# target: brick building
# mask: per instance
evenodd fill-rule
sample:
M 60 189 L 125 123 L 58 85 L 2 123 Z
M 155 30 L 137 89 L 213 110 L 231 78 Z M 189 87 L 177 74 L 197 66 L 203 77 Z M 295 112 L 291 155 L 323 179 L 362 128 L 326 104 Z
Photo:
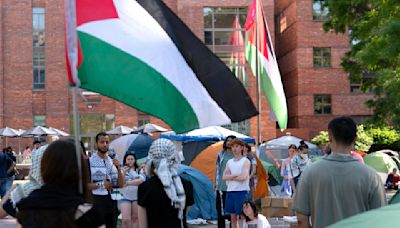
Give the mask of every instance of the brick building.
M 43 125 L 58 128 L 72 133 L 72 112 L 71 97 L 68 87 L 64 55 L 63 12 L 62 1 L 38 0 L 0 0 L 0 127 L 6 127 L 28 129 L 35 125 Z M 322 31 L 321 21 L 312 19 L 316 4 L 311 0 L 263 0 L 264 10 L 275 45 L 288 102 L 289 112 L 289 132 L 308 139 L 320 130 L 324 129 L 328 120 L 334 116 L 348 114 L 356 117 L 361 120 L 372 113 L 363 105 L 368 96 L 351 92 L 346 73 L 340 67 L 340 57 L 348 48 L 347 38 L 343 35 L 327 34 Z M 248 6 L 252 0 L 164 0 L 168 5 L 192 30 L 202 40 L 220 57 L 228 64 L 228 56 L 232 49 L 228 42 L 229 36 L 233 31 L 232 25 L 234 17 L 238 16 L 243 28 Z M 135 110 L 111 99 L 84 90 L 79 98 L 79 111 L 81 115 L 81 128 L 83 140 L 93 146 L 93 135 L 101 130 L 107 130 L 119 125 L 137 126 L 150 121 L 154 123 L 166 126 L 162 121 Z M 268 105 L 262 96 L 261 122 L 262 140 L 271 139 L 283 133 L 277 131 L 275 121 L 270 120 L 270 113 Z M 255 138 L 257 134 L 257 118 L 229 126 Z M 256 96 L 254 77 L 249 76 L 247 66 L 238 66 L 244 69 L 243 82 L 255 102 Z M 32 141 L 23 138 L 20 142 L 23 147 Z M 16 145 L 18 139 L 9 139 L 9 143 Z M 329 63 L 324 57 L 329 56 Z M 357 85 L 352 85 L 355 92 Z
M 360 85 L 350 83 L 347 73 L 340 67 L 341 57 L 349 48 L 348 36 L 344 34 L 327 33 L 323 31 L 322 24 L 327 11 L 321 8 L 321 0 L 275 0 L 276 52 L 287 98 L 289 114 L 288 128 L 292 133 L 305 138 L 312 137 L 322 130 L 326 130 L 327 124 L 332 117 L 343 115 L 350 115 L 360 124 L 373 112 L 364 104 L 372 96 L 360 93 Z

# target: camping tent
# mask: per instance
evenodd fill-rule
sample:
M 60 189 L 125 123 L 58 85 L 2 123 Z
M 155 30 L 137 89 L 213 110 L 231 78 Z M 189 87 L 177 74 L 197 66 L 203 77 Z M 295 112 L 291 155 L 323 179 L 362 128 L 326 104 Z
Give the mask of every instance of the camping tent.
M 363 158 L 366 165 L 370 166 L 372 168 L 377 171 L 377 172 L 380 176 L 383 182 L 384 184 L 389 173 L 390 172 L 394 169 L 392 168 L 397 168 L 396 164 L 390 156 L 384 153 L 380 152 L 375 152 L 369 154 Z
M 214 178 L 216 166 L 215 162 L 217 158 L 218 152 L 222 150 L 223 141 L 220 141 L 209 146 L 203 150 L 199 152 L 197 156 L 193 160 L 190 164 L 190 166 L 198 170 L 205 175 L 211 180 L 215 179 Z M 268 168 L 272 168 L 272 166 L 265 166 L 265 163 L 262 163 L 263 166 L 257 166 L 257 178 L 259 182 L 256 189 L 258 194 L 262 195 L 264 190 L 267 192 L 266 185 L 262 185 L 261 181 L 262 179 L 266 181 L 268 177 L 267 176 L 270 170 L 265 170 Z M 259 160 L 257 163 L 262 161 Z
M 205 127 L 207 128 L 197 129 L 186 133 L 177 135 L 172 132 L 170 132 L 167 134 L 162 134 L 161 137 L 177 141 L 191 142 L 192 141 L 198 142 L 199 141 L 217 141 L 224 140 L 227 136 L 232 135 L 233 135 L 242 140 L 248 143 L 254 143 L 255 141 L 254 139 L 248 136 L 228 129 L 218 126 Z
M 178 169 L 179 176 L 191 182 L 193 186 L 194 201 L 196 202 L 191 206 L 187 216 L 188 220 L 200 218 L 208 220 L 217 219 L 217 214 L 215 204 L 215 193 L 213 189 L 211 181 L 204 175 L 197 170 L 189 166 L 183 165 L 179 165 L 179 171 Z
M 396 219 L 400 210 L 400 204 L 392 204 L 394 205 L 385 206 L 378 209 L 371 210 L 348 218 L 338 222 L 328 227 L 335 228 L 339 228 L 346 227 L 357 228 L 372 227 L 387 228 L 398 227 L 398 220 Z
M 218 126 L 213 126 L 191 131 L 185 134 L 176 135 L 174 132 L 170 132 L 164 133 L 159 137 L 166 138 L 172 140 L 176 144 L 177 148 L 182 148 L 183 154 L 185 159 L 182 163 L 186 165 L 190 165 L 194 159 L 198 156 L 200 152 L 207 148 L 209 146 L 216 142 L 224 140 L 228 135 L 234 135 L 238 138 L 246 142 L 251 143 L 255 141 L 254 139 L 246 135 Z M 214 159 L 211 164 L 215 164 L 216 154 Z M 219 149 L 222 150 L 222 145 Z
M 123 160 L 122 162 L 124 156 L 127 151 L 135 152 L 137 158 L 139 163 L 140 163 L 140 159 L 147 157 L 148 151 L 152 142 L 153 142 L 152 138 L 146 134 L 131 134 L 123 136 L 122 136 L 114 140 L 110 143 L 110 152 L 112 151 L 116 153 L 116 157 L 122 164 Z
M 299 146 L 301 140 L 304 140 L 297 137 L 293 136 L 288 133 L 287 135 L 279 137 L 275 139 L 270 140 L 265 143 L 262 144 L 259 149 L 260 154 L 259 155 L 261 159 L 268 161 L 267 154 L 266 156 L 265 151 L 270 151 L 276 159 L 283 159 L 288 157 L 288 149 L 289 145 L 293 144 L 297 146 Z M 322 151 L 314 144 L 311 143 L 307 141 L 304 142 L 309 146 L 310 154 L 311 155 L 322 155 Z

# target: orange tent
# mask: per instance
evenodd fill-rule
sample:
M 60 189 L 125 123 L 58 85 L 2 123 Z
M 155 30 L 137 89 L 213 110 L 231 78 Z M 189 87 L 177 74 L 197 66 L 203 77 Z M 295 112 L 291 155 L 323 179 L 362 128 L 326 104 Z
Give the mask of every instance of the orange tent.
M 209 146 L 199 153 L 195 158 L 190 164 L 190 166 L 196 169 L 208 177 L 212 181 L 214 180 L 215 174 L 216 165 L 216 161 L 218 154 L 222 149 L 223 141 L 220 141 Z M 260 198 L 265 197 L 268 193 L 268 189 L 267 185 L 268 175 L 260 160 L 256 156 L 257 162 L 257 185 L 254 194 L 254 198 Z
M 196 158 L 190 163 L 190 166 L 198 170 L 205 175 L 211 180 L 214 180 L 215 171 L 216 167 L 216 161 L 218 153 L 218 152 L 222 151 L 222 149 L 223 141 L 220 141 L 209 146 L 198 154 Z

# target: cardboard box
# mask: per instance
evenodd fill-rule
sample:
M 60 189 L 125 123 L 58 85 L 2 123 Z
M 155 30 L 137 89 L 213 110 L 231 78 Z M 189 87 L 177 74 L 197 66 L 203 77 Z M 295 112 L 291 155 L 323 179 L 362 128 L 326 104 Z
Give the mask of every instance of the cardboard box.
M 291 198 L 279 198 L 269 197 L 267 196 L 261 200 L 262 214 L 267 217 L 275 217 L 292 216 L 294 215 L 294 211 L 292 211 L 293 199 Z

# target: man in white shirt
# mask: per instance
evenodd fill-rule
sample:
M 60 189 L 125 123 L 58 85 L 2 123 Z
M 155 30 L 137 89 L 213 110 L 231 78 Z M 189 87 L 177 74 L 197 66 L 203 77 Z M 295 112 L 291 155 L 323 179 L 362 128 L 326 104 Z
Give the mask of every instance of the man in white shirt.
M 115 159 L 111 159 L 108 155 L 109 145 L 110 142 L 109 137 L 105 132 L 101 132 L 96 135 L 96 143 L 97 151 L 89 159 L 92 183 L 90 185 L 95 203 L 102 212 L 106 221 L 106 228 L 115 228 L 117 224 L 117 218 L 116 201 L 111 199 L 111 192 L 113 188 L 118 186 L 122 187 L 124 184 L 123 176 L 120 169 L 120 165 L 119 161 Z

